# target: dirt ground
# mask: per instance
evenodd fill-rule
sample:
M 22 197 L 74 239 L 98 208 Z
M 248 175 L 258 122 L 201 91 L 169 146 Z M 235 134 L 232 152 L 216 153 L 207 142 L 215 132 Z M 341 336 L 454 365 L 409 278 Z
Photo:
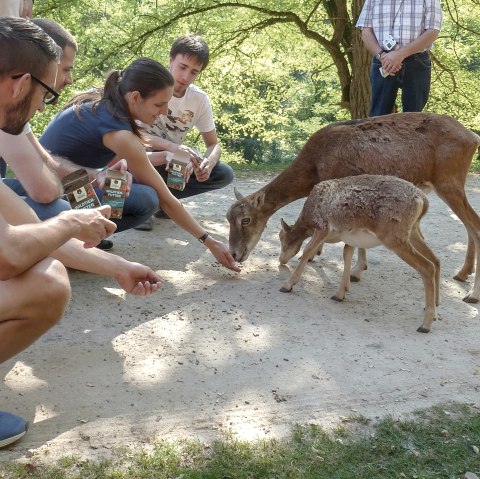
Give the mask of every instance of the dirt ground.
M 444 203 L 432 194 L 429 213 L 422 223 L 426 241 L 442 261 L 441 296 L 437 320 L 430 335 L 415 332 L 423 317 L 423 286 L 416 272 L 383 247 L 369 250 L 369 268 L 360 283 L 355 283 L 343 304 L 331 300 L 341 276 L 341 245 L 326 245 L 323 256 L 307 267 L 301 281 L 290 295 L 278 292 L 290 269 L 278 265 L 280 216 L 292 224 L 304 201 L 295 202 L 275 214 L 240 275 L 219 267 L 205 248 L 169 220 L 156 220 L 153 232 L 131 231 L 115 235 L 115 253 L 150 265 L 168 280 L 162 291 L 146 299 L 125 296 L 111 279 L 72 271 L 73 298 L 65 319 L 20 356 L 1 366 L 0 408 L 27 417 L 32 425 L 27 435 L 13 447 L 0 452 L 0 460 L 24 459 L 46 461 L 73 454 L 85 459 L 107 457 L 116 446 L 138 447 L 160 438 L 196 437 L 208 442 L 228 431 L 245 440 L 287 436 L 293 423 L 316 423 L 328 428 L 337 425 L 343 416 L 362 415 L 373 419 L 387 416 L 402 417 L 417 409 L 451 400 L 478 404 L 480 395 L 480 335 L 479 306 L 461 301 L 471 283 L 458 283 L 451 278 L 463 262 L 467 232 Z M 228 239 L 228 225 L 224 214 L 233 200 L 233 186 L 184 202 L 198 220 L 218 238 Z M 247 178 L 244 174 L 234 182 L 244 195 L 257 190 L 268 181 L 268 177 Z M 480 176 L 468 178 L 468 195 L 475 208 L 480 211 Z

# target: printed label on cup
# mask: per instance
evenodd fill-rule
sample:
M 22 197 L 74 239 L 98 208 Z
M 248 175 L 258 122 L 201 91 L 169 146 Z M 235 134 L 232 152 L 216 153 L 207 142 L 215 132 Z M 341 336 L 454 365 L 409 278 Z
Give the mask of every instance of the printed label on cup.
M 167 186 L 173 189 L 183 191 L 185 187 L 185 181 L 186 171 L 187 167 L 190 162 L 190 154 L 187 152 L 179 149 L 176 153 L 167 153 L 167 160 L 169 164 L 169 168 L 167 180 Z
M 64 188 L 64 192 L 73 210 L 74 209 L 79 209 L 94 208 L 100 206 L 100 202 L 90 182 L 87 171 L 84 169 L 79 169 L 61 179 Z
M 121 219 L 122 217 L 127 185 L 126 180 L 126 175 L 117 170 L 108 170 L 105 181 L 103 192 L 102 203 L 105 204 L 110 205 L 112 213 L 110 218 Z

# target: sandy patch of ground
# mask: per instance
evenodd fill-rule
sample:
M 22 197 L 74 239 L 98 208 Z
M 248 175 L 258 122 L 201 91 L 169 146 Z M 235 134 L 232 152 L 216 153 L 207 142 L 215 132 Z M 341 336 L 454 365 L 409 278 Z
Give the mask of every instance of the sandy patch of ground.
M 231 273 L 215 264 L 212 255 L 170 220 L 157 220 L 153 232 L 130 231 L 116 235 L 114 252 L 153 267 L 169 281 L 161 292 L 148 299 L 125 297 L 112 280 L 72 271 L 73 299 L 64 320 L 21 355 L 0 367 L 3 383 L 0 388 L 0 408 L 27 417 L 32 424 L 29 433 L 12 448 L 0 452 L 2 461 L 33 456 L 43 461 L 74 454 L 86 458 L 106 457 L 115 446 L 132 446 L 162 438 L 197 437 L 208 442 L 228 430 L 245 439 L 281 437 L 289 433 L 292 423 L 315 423 L 328 427 L 337 423 L 340 417 L 359 413 L 370 418 L 405 415 L 414 410 L 448 400 L 478 402 L 480 387 L 480 324 L 477 306 L 461 301 L 471 284 L 455 282 L 452 277 L 463 261 L 467 233 L 453 214 L 435 195 L 430 195 L 430 210 L 422 225 L 427 242 L 442 261 L 440 316 L 429 335 L 415 332 L 423 317 L 423 287 L 416 272 L 382 247 L 369 251 L 369 268 L 360 283 L 353 284 L 345 303 L 331 301 L 341 275 L 341 245 L 326 245 L 323 256 L 307 267 L 302 280 L 290 295 L 278 292 L 290 270 L 278 266 L 280 216 L 292 224 L 302 206 L 302 200 L 285 207 L 272 217 L 264 234 L 240 274 Z M 224 214 L 234 198 L 231 187 L 185 202 L 198 220 L 218 238 L 227 239 L 229 228 Z M 238 178 L 234 184 L 245 194 L 258 190 L 269 178 Z M 480 177 L 470 176 L 467 192 L 475 209 L 480 210 Z

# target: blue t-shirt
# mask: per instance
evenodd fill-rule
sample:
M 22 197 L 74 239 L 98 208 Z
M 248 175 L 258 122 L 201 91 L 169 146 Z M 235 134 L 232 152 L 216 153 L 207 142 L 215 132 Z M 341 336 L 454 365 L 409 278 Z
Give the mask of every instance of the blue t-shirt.
M 116 156 L 114 152 L 103 145 L 103 137 L 107 132 L 124 130 L 133 131 L 127 119 L 116 119 L 103 103 L 98 104 L 96 109 L 92 112 L 92 102 L 80 105 L 78 112 L 73 111 L 72 107 L 58 113 L 52 120 L 39 140 L 43 147 L 55 155 L 60 155 L 81 166 L 93 168 L 103 168 Z

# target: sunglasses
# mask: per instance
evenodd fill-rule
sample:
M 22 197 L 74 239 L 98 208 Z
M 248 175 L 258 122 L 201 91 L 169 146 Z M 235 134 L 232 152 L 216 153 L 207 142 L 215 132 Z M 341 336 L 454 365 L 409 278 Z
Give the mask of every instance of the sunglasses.
M 58 98 L 59 98 L 60 94 L 42 81 L 30 73 L 31 78 L 40 85 L 47 90 L 43 98 L 43 100 L 44 104 L 49 105 L 55 103 Z M 20 73 L 22 74 L 17 74 L 12 76 L 11 78 L 13 79 L 17 79 L 22 77 L 22 76 L 26 74 L 27 73 Z

